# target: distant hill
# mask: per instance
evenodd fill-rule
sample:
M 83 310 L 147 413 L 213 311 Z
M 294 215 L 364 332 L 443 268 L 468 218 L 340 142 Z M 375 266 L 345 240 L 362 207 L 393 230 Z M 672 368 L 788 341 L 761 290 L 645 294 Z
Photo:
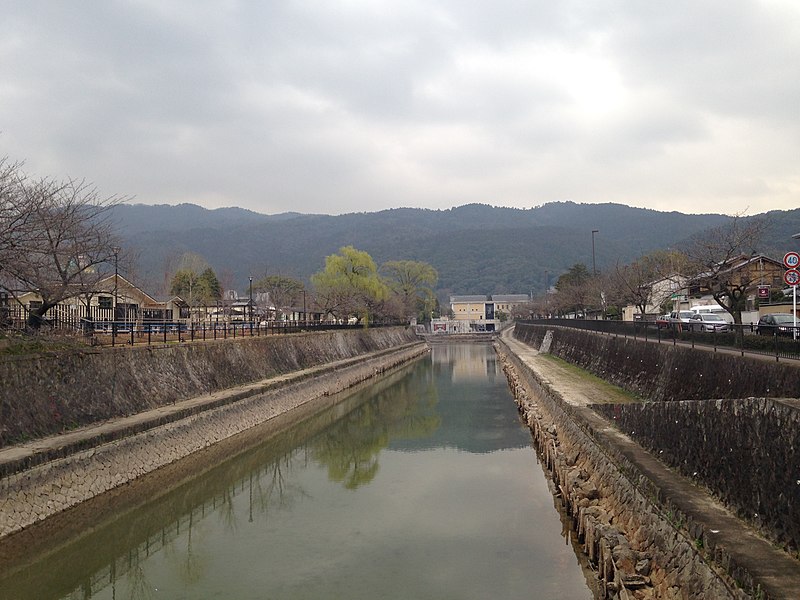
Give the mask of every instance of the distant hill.
M 112 210 L 126 249 L 137 256 L 136 278 L 156 294 L 161 294 L 166 271 L 184 251 L 196 252 L 206 258 L 223 280 L 223 285 L 244 291 L 249 276 L 279 273 L 305 280 L 324 266 L 324 258 L 347 244 L 368 252 L 377 262 L 406 259 L 426 261 L 438 269 L 440 293 L 512 293 L 541 292 L 545 287 L 546 272 L 551 283 L 570 266 L 580 261 L 592 269 L 592 230 L 596 228 L 595 255 L 599 271 L 659 248 L 679 247 L 689 236 L 727 221 L 724 215 L 691 215 L 634 208 L 618 204 L 583 204 L 556 202 L 529 209 L 498 208 L 476 203 L 446 210 L 402 208 L 335 216 L 294 214 L 265 215 L 238 208 L 209 210 L 190 204 L 171 206 L 119 205 Z M 791 234 L 800 232 L 800 209 L 767 213 L 771 225 L 763 251 L 777 257 L 792 246 Z

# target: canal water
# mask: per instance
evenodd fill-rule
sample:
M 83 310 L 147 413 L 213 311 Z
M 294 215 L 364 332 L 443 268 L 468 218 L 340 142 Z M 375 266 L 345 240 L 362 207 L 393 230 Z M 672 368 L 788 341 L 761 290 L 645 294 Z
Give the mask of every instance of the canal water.
M 153 499 L 86 527 L 80 534 L 17 564 L 9 573 L 0 574 L 0 598 L 26 599 L 371 599 L 539 599 L 589 600 L 593 597 L 534 452 L 528 430 L 523 427 L 492 348 L 486 344 L 434 345 L 430 356 L 353 395 L 340 404 L 278 436 L 239 452 Z

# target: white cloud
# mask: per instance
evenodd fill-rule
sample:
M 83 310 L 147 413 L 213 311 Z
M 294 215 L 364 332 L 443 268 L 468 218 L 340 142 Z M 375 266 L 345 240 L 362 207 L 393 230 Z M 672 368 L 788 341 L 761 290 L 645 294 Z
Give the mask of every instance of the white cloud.
M 796 156 L 800 155 L 800 82 L 800 11 L 791 0 L 757 0 L 738 2 L 680 0 L 676 3 L 500 1 L 376 2 L 162 2 L 64 3 L 56 0 L 13 3 L 0 23 L 0 153 L 24 160 L 35 174 L 87 177 L 105 192 L 132 195 L 142 203 L 194 201 L 208 206 L 237 205 L 263 211 L 343 212 L 401 206 L 447 207 L 468 202 L 526 206 L 567 198 L 580 202 L 614 201 L 683 212 L 759 212 L 800 206 Z

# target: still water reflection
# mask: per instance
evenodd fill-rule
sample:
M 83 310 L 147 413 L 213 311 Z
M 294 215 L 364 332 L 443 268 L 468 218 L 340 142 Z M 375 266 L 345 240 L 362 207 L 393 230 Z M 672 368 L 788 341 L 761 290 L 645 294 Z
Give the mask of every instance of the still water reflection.
M 488 345 L 446 345 L 433 347 L 430 357 L 282 435 L 236 456 L 153 502 L 113 518 L 26 567 L 0 577 L 0 598 L 184 599 L 223 598 L 238 599 L 489 599 L 539 598 L 579 600 L 592 598 L 571 546 L 562 538 L 562 525 L 525 429 L 520 423 L 503 376 Z

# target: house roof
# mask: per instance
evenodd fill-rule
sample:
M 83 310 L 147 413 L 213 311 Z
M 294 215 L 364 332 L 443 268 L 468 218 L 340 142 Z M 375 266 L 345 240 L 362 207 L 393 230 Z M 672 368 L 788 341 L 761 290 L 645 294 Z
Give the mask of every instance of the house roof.
M 487 302 L 487 296 L 485 295 L 455 295 L 450 297 L 450 303 L 464 303 Z
M 492 295 L 491 297 L 492 301 L 496 302 L 517 303 L 524 303 L 529 302 L 530 298 L 527 294 L 507 294 L 503 295 Z

